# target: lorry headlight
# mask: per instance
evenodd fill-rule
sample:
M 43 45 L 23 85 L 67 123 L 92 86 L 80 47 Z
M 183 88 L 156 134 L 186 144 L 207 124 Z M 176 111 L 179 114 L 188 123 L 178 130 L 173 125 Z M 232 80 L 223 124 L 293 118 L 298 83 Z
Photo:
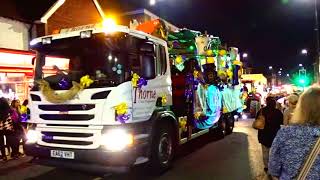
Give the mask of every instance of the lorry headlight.
M 36 143 L 39 138 L 39 133 L 35 130 L 28 130 L 26 137 L 27 137 L 27 142 L 25 143 Z
M 104 145 L 107 150 L 114 151 L 120 151 L 133 144 L 133 135 L 129 133 L 122 129 L 114 129 L 108 131 L 104 134 L 102 135 L 101 140 L 101 145 Z

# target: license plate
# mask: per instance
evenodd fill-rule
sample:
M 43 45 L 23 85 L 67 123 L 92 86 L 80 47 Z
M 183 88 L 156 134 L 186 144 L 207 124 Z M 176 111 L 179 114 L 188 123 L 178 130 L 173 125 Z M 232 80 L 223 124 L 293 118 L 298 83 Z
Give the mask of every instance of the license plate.
M 52 150 L 50 151 L 50 156 L 55 158 L 70 159 L 74 159 L 75 157 L 74 152 L 70 151 L 53 150 Z

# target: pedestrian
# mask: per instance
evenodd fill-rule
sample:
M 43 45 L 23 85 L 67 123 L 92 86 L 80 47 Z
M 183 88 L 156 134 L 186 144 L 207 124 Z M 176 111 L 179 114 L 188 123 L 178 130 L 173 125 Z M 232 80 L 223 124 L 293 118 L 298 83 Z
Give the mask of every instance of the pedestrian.
M 6 149 L 6 145 L 9 147 L 12 147 L 12 142 L 14 142 L 14 130 L 12 121 L 10 115 L 10 107 L 8 102 L 6 98 L 1 97 L 0 100 L 0 142 L 1 158 L 3 161 L 7 161 Z M 6 138 L 6 144 L 5 144 L 4 138 Z
M 20 105 L 20 101 L 18 100 L 13 100 L 11 103 L 11 113 L 10 111 L 12 121 L 13 121 L 14 132 L 15 138 L 12 143 L 12 150 L 11 157 L 17 160 L 18 156 L 23 155 L 23 154 L 19 152 L 19 148 L 21 139 L 23 139 L 24 134 L 24 130 L 21 123 L 21 118 Z
M 21 117 L 21 121 L 25 123 L 30 119 L 30 109 L 28 107 L 28 101 L 27 99 L 23 101 L 23 103 L 20 108 Z
M 264 171 L 266 172 L 268 171 L 268 167 L 269 155 L 270 148 L 275 137 L 283 122 L 283 115 L 281 111 L 277 109 L 276 108 L 276 100 L 272 97 L 267 97 L 266 100 L 266 106 L 258 111 L 256 119 L 260 115 L 264 116 L 265 122 L 265 124 L 264 129 L 258 130 L 258 140 L 262 147 L 263 160 L 264 166 Z
M 20 108 L 21 116 L 21 125 L 23 128 L 22 137 L 23 147 L 26 147 L 24 146 L 27 140 L 26 138 L 26 134 L 28 127 L 28 120 L 30 120 L 30 109 L 28 107 L 28 101 L 27 99 L 23 101 L 23 103 Z
M 288 106 L 284 111 L 284 118 L 283 123 L 284 125 L 288 125 L 290 124 L 290 120 L 292 117 L 294 110 L 299 99 L 299 96 L 295 94 L 292 94 L 287 98 L 288 102 Z
M 272 145 L 270 153 L 269 169 L 269 173 L 274 177 L 281 179 L 296 179 L 315 143 L 320 136 L 320 87 L 312 87 L 304 92 L 301 96 L 294 111 L 294 113 L 290 121 L 290 125 L 281 129 L 278 133 Z M 320 180 L 320 157 L 319 155 L 312 167 L 307 177 L 308 180 Z

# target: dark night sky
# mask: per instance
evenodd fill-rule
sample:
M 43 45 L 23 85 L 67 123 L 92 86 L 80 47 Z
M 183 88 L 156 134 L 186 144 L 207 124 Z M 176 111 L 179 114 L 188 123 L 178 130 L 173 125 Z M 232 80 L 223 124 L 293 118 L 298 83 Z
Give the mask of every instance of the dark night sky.
M 158 0 L 157 5 L 153 7 L 149 6 L 149 0 L 122 0 L 122 1 L 134 3 L 141 7 L 148 9 L 181 28 L 185 27 L 190 29 L 203 31 L 207 30 L 209 34 L 219 36 L 223 42 L 228 44 L 228 46 L 236 46 L 243 52 L 248 52 L 249 56 L 248 61 L 260 72 L 267 71 L 267 67 L 271 65 L 278 68 L 283 67 L 285 73 L 297 67 L 299 63 L 312 67 L 315 51 L 314 14 L 314 7 L 313 0 Z M 38 9 L 44 9 L 44 0 L 31 0 L 27 1 L 15 0 L 22 8 L 32 4 L 32 7 Z M 307 48 L 310 52 L 308 57 L 302 56 L 300 52 L 302 48 Z M 48 7 L 49 5 L 57 0 L 45 0 Z M 43 3 L 35 3 L 40 1 Z M 37 4 L 42 4 L 42 7 Z
M 140 5 L 154 12 L 179 27 L 185 27 L 196 30 L 207 31 L 211 34 L 220 37 L 222 41 L 230 46 L 234 46 L 239 47 L 242 52 L 248 52 L 250 57 L 248 60 L 252 63 L 254 67 L 261 71 L 266 70 L 269 65 L 280 68 L 283 67 L 286 73 L 301 63 L 308 65 L 312 65 L 315 48 L 314 21 L 314 11 L 313 0 L 217 0 L 159 0 L 157 6 L 151 8 L 148 4 L 149 0 L 142 0 Z M 308 48 L 311 54 L 307 57 L 304 57 L 299 54 L 302 48 Z

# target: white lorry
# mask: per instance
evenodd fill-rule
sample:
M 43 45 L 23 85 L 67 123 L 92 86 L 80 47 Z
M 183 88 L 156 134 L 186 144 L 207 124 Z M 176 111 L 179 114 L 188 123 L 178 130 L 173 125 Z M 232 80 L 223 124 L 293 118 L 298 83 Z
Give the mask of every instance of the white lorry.
M 171 68 L 172 62 L 169 61 L 167 42 L 143 32 L 112 24 L 111 26 L 94 25 L 61 30 L 60 33 L 35 39 L 30 42 L 32 49 L 36 51 L 35 66 L 35 84 L 30 93 L 31 127 L 27 133 L 26 154 L 35 157 L 36 162 L 59 166 L 66 166 L 90 168 L 91 167 L 114 171 L 143 163 L 149 162 L 155 170 L 162 171 L 170 166 L 176 148 L 180 145 L 203 134 L 208 133 L 210 129 L 199 129 L 193 126 L 193 115 L 188 114 L 189 102 L 178 104 L 172 101 L 176 89 L 187 88 L 175 86 L 172 79 Z M 69 60 L 69 69 L 60 69 L 55 66 L 56 74 L 44 77 L 43 72 L 46 68 L 46 62 L 50 56 L 64 58 Z M 211 123 L 211 128 L 227 128 L 225 123 L 219 123 L 220 106 L 215 119 Z M 221 98 L 209 96 L 216 101 L 221 101 Z

